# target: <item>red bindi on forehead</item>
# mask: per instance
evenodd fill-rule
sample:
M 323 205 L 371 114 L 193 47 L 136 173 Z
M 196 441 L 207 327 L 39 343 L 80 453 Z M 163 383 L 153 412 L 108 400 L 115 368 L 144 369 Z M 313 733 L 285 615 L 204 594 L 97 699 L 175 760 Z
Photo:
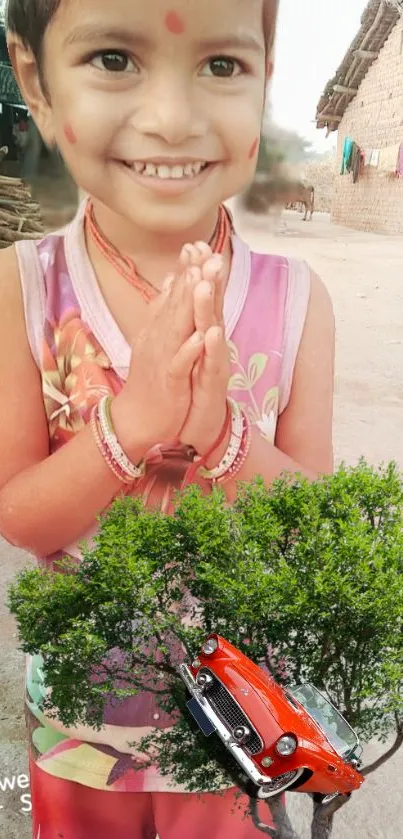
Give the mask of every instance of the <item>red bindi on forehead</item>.
M 183 19 L 177 12 L 173 11 L 169 11 L 165 17 L 165 26 L 168 31 L 172 34 L 179 35 L 184 34 L 185 30 L 185 23 Z

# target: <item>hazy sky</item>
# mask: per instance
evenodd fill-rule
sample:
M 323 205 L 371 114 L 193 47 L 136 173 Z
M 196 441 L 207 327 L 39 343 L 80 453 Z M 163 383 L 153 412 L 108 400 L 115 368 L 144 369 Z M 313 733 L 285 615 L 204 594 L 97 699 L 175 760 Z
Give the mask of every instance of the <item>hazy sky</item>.
M 361 15 L 367 4 L 367 0 L 280 0 L 280 17 L 277 43 L 275 75 L 272 88 L 272 107 L 274 120 L 284 127 L 294 129 L 307 138 L 320 150 L 325 150 L 335 143 L 336 132 L 326 141 L 326 130 L 318 131 L 314 123 L 317 103 L 327 82 L 333 75 L 359 28 Z

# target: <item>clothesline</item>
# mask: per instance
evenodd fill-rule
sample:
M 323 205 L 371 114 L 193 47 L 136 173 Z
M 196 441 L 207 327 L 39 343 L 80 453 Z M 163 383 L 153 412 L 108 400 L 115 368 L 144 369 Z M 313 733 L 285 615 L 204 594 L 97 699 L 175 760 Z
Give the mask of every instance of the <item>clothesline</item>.
M 341 168 L 340 174 L 353 173 L 353 183 L 357 182 L 364 168 L 369 167 L 375 168 L 383 175 L 394 175 L 398 177 L 403 177 L 403 141 L 399 143 L 380 149 L 368 148 L 362 149 L 351 137 L 346 137 L 344 141 Z

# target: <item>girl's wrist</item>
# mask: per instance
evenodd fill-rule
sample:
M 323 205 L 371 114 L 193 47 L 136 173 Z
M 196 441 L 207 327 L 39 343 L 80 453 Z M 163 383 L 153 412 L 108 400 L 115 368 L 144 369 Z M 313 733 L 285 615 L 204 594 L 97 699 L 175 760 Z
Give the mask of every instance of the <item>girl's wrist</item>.
M 192 443 L 193 447 L 199 457 L 204 459 L 207 454 L 206 468 L 211 468 L 208 464 L 218 462 L 225 452 L 228 446 L 231 432 L 229 409 L 228 402 L 226 401 L 220 422 L 217 425 L 216 429 L 208 433 L 204 433 L 203 439 L 199 439 L 196 443 Z
M 231 429 L 229 428 L 222 443 L 214 450 L 208 458 L 205 463 L 205 468 L 209 470 L 216 468 L 222 460 L 228 448 L 230 442 L 231 434 Z M 209 451 L 209 447 L 205 447 L 205 452 Z
M 114 398 L 111 404 L 111 414 L 114 428 L 118 439 L 123 449 L 132 462 L 136 464 L 141 462 L 149 449 L 153 446 L 155 441 L 148 440 L 145 435 L 136 429 L 132 413 L 123 392 Z
M 249 453 L 251 442 L 251 436 L 252 430 L 250 421 L 247 415 L 235 401 L 229 399 L 228 404 L 230 408 L 230 435 L 227 448 L 222 454 L 221 459 L 209 468 L 208 459 L 220 448 L 223 441 L 224 434 L 222 435 L 216 447 L 206 454 L 204 461 L 199 465 L 199 474 L 204 478 L 218 484 L 225 483 L 235 477 L 240 471 Z M 225 431 L 225 437 L 228 429 L 226 426 Z

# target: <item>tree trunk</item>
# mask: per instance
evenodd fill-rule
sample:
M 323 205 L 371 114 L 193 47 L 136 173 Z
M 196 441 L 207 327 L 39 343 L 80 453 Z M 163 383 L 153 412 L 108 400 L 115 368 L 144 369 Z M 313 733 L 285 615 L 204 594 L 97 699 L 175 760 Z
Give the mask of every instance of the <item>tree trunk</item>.
M 251 799 L 250 813 L 254 824 L 258 830 L 274 839 L 299 839 L 299 837 L 293 828 L 284 805 L 281 797 L 275 797 L 267 801 L 267 805 L 272 815 L 275 827 L 270 826 L 261 821 L 258 811 L 258 801 L 255 799 Z
M 401 724 L 397 719 L 397 731 L 396 738 L 391 748 L 375 761 L 373 763 L 361 770 L 362 775 L 365 777 L 377 770 L 381 766 L 388 760 L 400 749 L 403 744 L 403 729 Z
M 337 796 L 331 803 L 326 806 L 322 804 L 322 800 L 323 796 L 315 795 L 313 797 L 314 804 L 313 811 L 313 817 L 311 827 L 311 839 L 329 839 L 332 833 L 335 813 L 345 805 L 349 800 L 350 796 L 342 795 Z

